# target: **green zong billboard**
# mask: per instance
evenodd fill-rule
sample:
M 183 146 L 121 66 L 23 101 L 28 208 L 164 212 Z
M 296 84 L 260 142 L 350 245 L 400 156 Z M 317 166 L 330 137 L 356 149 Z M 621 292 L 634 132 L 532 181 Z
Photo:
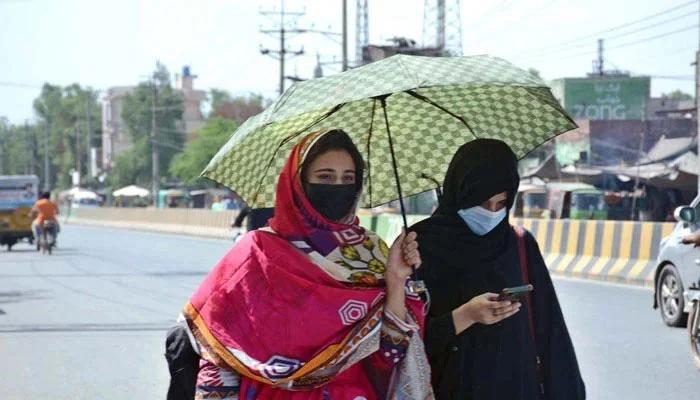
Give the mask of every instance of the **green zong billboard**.
M 567 78 L 554 82 L 555 90 L 559 95 L 565 108 L 574 119 L 605 120 L 641 120 L 645 114 L 646 105 L 650 90 L 650 77 L 592 77 L 590 78 Z

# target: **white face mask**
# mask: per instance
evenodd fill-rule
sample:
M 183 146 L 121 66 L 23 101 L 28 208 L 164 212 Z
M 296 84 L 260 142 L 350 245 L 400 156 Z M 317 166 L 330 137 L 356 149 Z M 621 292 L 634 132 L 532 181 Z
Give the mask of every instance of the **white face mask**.
M 507 211 L 505 207 L 498 211 L 494 212 L 486 209 L 480 206 L 458 210 L 458 214 L 475 234 L 479 236 L 484 236 L 490 232 L 503 221 L 507 214 Z

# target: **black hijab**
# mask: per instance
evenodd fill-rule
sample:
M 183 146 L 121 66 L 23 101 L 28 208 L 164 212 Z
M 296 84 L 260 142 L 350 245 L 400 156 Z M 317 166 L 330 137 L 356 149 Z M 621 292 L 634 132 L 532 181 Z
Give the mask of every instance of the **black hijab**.
M 450 310 L 472 297 L 489 289 L 498 279 L 500 266 L 504 263 L 503 256 L 515 257 L 512 251 L 515 239 L 507 216 L 498 226 L 484 236 L 478 236 L 472 232 L 456 211 L 479 205 L 498 193 L 506 191 L 508 208 L 512 206 L 519 183 L 516 155 L 503 141 L 488 139 L 479 139 L 462 145 L 453 157 L 446 174 L 443 187 L 443 194 L 438 208 L 431 217 L 415 225 L 410 229 L 417 232 L 423 260 L 429 263 L 431 267 L 418 269 L 419 275 L 433 290 L 433 308 Z M 450 287 L 458 281 L 462 282 L 459 289 Z
M 493 196 L 504 191 L 508 193 L 508 209 L 512 206 L 519 184 L 520 179 L 517 168 L 517 158 L 508 145 L 500 140 L 490 139 L 478 139 L 461 146 L 452 158 L 446 174 L 443 186 L 443 195 L 436 213 L 440 215 L 455 215 L 459 209 L 470 208 L 481 204 Z

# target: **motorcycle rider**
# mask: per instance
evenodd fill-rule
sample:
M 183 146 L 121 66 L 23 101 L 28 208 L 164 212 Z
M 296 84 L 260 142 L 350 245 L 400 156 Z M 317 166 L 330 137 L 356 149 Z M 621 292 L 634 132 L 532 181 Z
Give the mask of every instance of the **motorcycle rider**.
M 54 246 L 56 243 L 56 239 L 57 235 L 60 230 L 57 217 L 59 210 L 57 205 L 50 199 L 51 195 L 49 191 L 45 191 L 41 195 L 39 200 L 35 203 L 30 212 L 31 216 L 36 217 L 32 223 L 32 228 L 36 240 L 38 241 L 45 221 L 50 221 L 54 222 L 53 234 L 54 238 Z

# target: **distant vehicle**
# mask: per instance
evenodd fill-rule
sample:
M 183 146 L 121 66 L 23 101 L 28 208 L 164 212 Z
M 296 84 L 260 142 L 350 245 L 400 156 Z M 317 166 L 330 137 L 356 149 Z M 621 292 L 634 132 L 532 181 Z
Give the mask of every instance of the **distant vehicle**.
M 514 215 L 526 218 L 548 218 L 551 216 L 551 212 L 547 207 L 547 200 L 548 196 L 544 186 L 540 186 L 525 184 L 520 186 L 514 205 Z
M 608 218 L 608 209 L 605 200 L 605 193 L 590 185 L 578 183 L 550 183 L 546 185 L 535 185 L 525 184 L 520 186 L 513 210 L 515 216 L 528 218 L 584 219 L 601 220 Z
M 9 252 L 17 242 L 26 239 L 32 245 L 34 238 L 31 225 L 33 220 L 30 215 L 30 211 L 38 197 L 39 178 L 35 175 L 13 175 L 9 176 L 0 176 L 0 245 L 6 245 Z
M 44 221 L 43 225 L 40 231 L 41 233 L 37 240 L 37 249 L 41 251 L 44 254 L 48 253 L 49 255 L 52 254 L 52 251 L 56 244 L 56 236 L 57 226 L 56 221 L 48 220 Z
M 662 239 L 654 279 L 654 307 L 659 309 L 663 322 L 670 326 L 684 326 L 687 322 L 691 349 L 696 364 L 700 369 L 700 248 L 696 243 L 684 244 L 682 238 L 700 230 L 700 195 L 687 207 L 678 207 L 674 214 L 678 222 L 670 236 Z

